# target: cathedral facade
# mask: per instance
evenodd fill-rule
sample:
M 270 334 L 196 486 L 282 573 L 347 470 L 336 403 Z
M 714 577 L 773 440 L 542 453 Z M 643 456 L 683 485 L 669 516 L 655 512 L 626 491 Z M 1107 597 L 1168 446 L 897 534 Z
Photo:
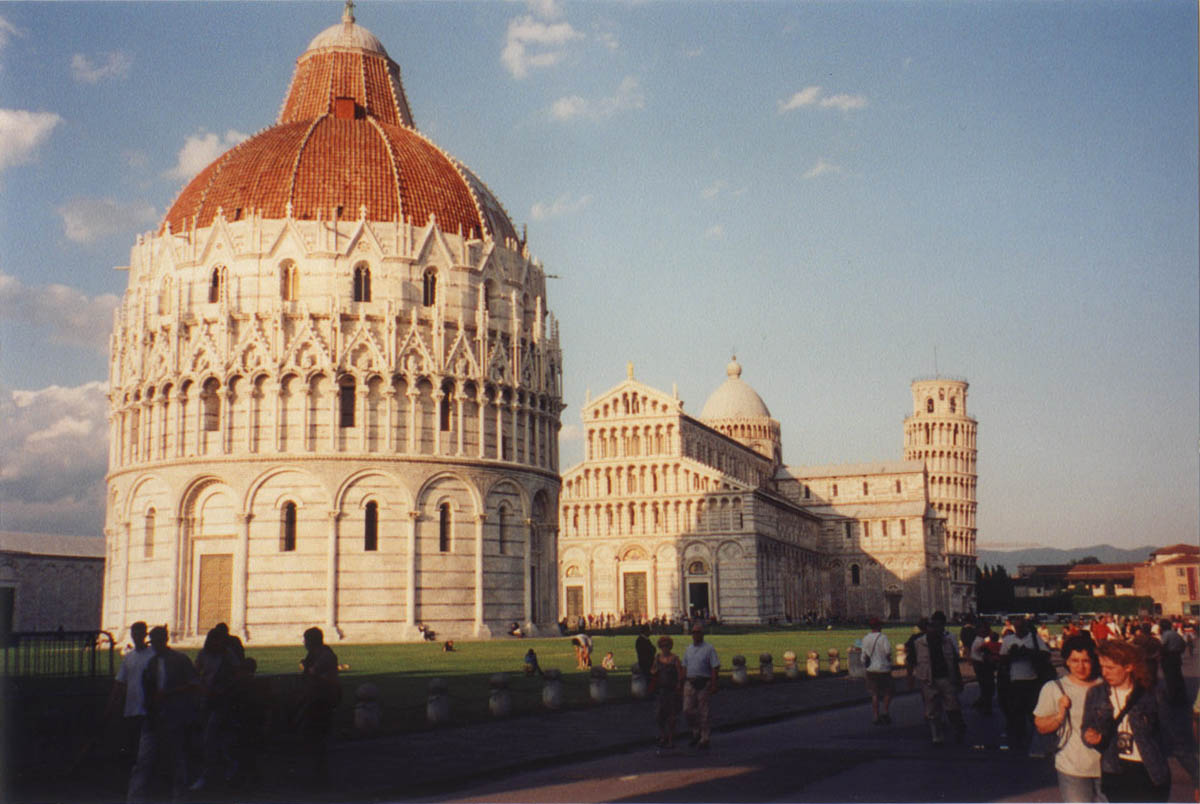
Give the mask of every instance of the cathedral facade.
M 975 422 L 966 416 L 966 382 L 940 379 L 913 381 L 914 411 L 906 422 L 904 460 L 867 464 L 792 467 L 782 463 L 781 427 L 753 388 L 742 379 L 736 358 L 727 368 L 727 380 L 710 395 L 697 418 L 685 413 L 681 399 L 636 381 L 631 367 L 625 381 L 584 404 L 585 460 L 563 473 L 558 550 L 561 615 L 571 621 L 587 615 L 650 618 L 703 614 L 736 624 L 831 617 L 914 619 L 938 609 L 953 613 L 973 612 L 974 550 Z M 952 475 L 943 463 L 948 452 L 961 457 Z
M 388 641 L 420 638 L 421 625 L 447 636 L 485 636 L 518 621 L 531 633 L 556 619 L 556 525 L 562 358 L 556 324 L 547 309 L 545 274 L 495 196 L 473 172 L 416 130 L 398 68 L 375 35 L 356 23 L 349 3 L 341 22 L 320 33 L 300 56 L 277 123 L 220 156 L 183 189 L 156 231 L 139 237 L 131 252 L 127 289 L 115 316 L 110 369 L 110 441 L 102 627 L 119 634 L 134 620 L 168 624 L 175 639 L 198 640 L 218 621 L 252 642 L 294 642 L 311 625 L 323 626 L 328 638 Z

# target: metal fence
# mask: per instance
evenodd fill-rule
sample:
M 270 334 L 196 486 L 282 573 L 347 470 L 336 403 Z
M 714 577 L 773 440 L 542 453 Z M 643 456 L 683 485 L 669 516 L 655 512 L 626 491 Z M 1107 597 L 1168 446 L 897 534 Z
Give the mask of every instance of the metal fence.
M 3 657 L 3 674 L 10 677 L 57 676 L 97 678 L 113 676 L 117 657 L 115 641 L 112 635 L 105 631 L 54 631 L 50 632 L 11 632 L 0 646 Z

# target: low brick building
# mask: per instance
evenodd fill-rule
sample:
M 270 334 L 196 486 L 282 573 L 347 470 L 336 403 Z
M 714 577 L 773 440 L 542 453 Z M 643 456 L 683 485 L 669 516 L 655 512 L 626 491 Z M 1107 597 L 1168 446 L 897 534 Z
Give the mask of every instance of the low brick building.
M 1153 551 L 1148 562 L 1136 567 L 1134 573 L 1134 589 L 1136 594 L 1153 597 L 1155 603 L 1155 613 L 1167 615 L 1200 615 L 1200 547 L 1184 544 L 1178 544 Z

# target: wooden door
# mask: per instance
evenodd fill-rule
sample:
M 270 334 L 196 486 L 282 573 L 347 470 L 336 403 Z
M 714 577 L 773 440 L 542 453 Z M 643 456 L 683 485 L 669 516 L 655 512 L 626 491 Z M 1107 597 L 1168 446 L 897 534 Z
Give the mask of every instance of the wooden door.
M 219 622 L 229 623 L 231 616 L 233 555 L 229 554 L 205 554 L 200 557 L 198 619 L 198 633 L 204 634 Z

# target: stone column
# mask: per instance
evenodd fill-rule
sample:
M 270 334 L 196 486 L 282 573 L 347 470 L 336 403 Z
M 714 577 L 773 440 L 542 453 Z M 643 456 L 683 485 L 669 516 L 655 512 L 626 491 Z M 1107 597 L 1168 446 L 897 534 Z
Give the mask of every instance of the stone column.
M 186 439 L 186 426 L 185 411 L 187 396 L 182 390 L 176 396 L 175 421 L 174 425 L 175 441 L 174 449 L 175 457 L 182 457 L 184 454 Z
M 719 618 L 721 617 L 719 600 L 720 601 L 718 581 L 719 573 L 719 556 L 714 552 L 712 571 L 712 578 L 710 604 L 710 615 Z
M 274 415 L 271 428 L 271 441 L 275 452 L 281 452 L 285 433 L 283 427 L 284 420 L 285 400 L 283 396 L 283 383 L 276 379 L 270 386 L 270 391 L 274 398 Z
M 417 538 L 418 526 L 421 516 L 418 511 L 409 511 L 410 525 L 407 544 L 408 552 L 408 562 L 405 621 L 411 632 L 415 632 L 416 622 L 415 616 L 416 602 Z
M 486 456 L 485 443 L 486 407 L 486 397 L 482 383 L 477 386 L 476 396 L 478 419 L 478 434 L 477 457 L 481 459 Z
M 512 436 L 511 440 L 512 448 L 512 456 L 511 461 L 518 462 L 518 446 L 517 441 L 519 432 L 518 425 L 518 417 L 519 405 L 516 394 L 514 393 L 513 401 L 510 405 L 511 414 Z
M 484 622 L 484 536 L 487 517 L 486 512 L 478 515 L 476 520 L 475 547 L 475 553 L 474 636 L 478 638 L 486 636 Z
M 434 391 L 433 398 L 434 402 L 433 449 L 433 455 L 441 455 L 441 419 L 442 405 L 445 398 L 445 394 L 441 389 Z
M 153 459 L 154 436 L 154 419 L 153 414 L 154 404 L 152 400 L 147 400 L 142 403 L 142 420 L 141 437 L 143 441 L 143 448 L 140 452 L 143 461 L 148 461 Z
M 219 440 L 218 451 L 222 454 L 227 454 L 230 450 L 230 445 L 232 433 L 232 400 L 226 386 L 222 385 L 217 388 L 216 394 L 219 417 L 217 435 Z M 206 444 L 206 453 L 209 451 Z
M 331 510 L 328 514 L 329 520 L 329 531 L 327 555 L 327 586 L 326 619 L 327 632 L 334 638 L 341 636 L 337 626 L 338 618 L 338 563 L 339 521 L 342 513 Z
M 306 381 L 304 388 L 304 414 L 302 420 L 302 430 L 301 434 L 303 449 L 301 450 L 306 452 L 315 450 L 315 437 L 310 444 L 310 435 L 314 429 L 311 420 L 313 416 L 313 391 L 311 381 Z
M 123 628 L 127 628 L 129 583 L 130 560 L 132 551 L 131 532 L 131 522 L 126 521 L 118 526 L 119 537 L 124 545 L 124 559 L 122 587 L 121 620 L 119 625 Z
M 496 457 L 498 461 L 504 459 L 503 446 L 503 409 L 501 391 L 497 387 L 496 394 L 495 410 L 496 412 Z
M 329 448 L 330 452 L 337 452 L 339 448 L 340 432 L 339 408 L 340 398 L 340 386 L 336 384 L 336 378 L 334 378 L 331 389 L 328 412 L 330 425 Z
M 384 394 L 385 403 L 384 408 L 384 413 L 386 425 L 386 436 L 385 443 L 387 452 L 394 452 L 396 448 L 395 441 L 395 431 L 393 422 L 393 418 L 395 413 L 395 404 L 396 392 L 394 388 L 389 386 L 388 390 Z
M 526 540 L 523 553 L 522 589 L 523 605 L 523 623 L 530 623 L 532 614 L 530 591 L 530 576 L 534 535 L 534 527 L 532 519 L 525 519 L 526 531 Z
M 622 581 L 619 555 L 614 555 L 614 585 L 613 592 L 614 596 L 613 601 L 613 614 L 619 619 L 622 613 L 621 608 L 622 608 L 621 591 Z
M 247 622 L 248 554 L 252 514 L 245 513 L 239 516 L 239 537 L 235 552 L 232 583 L 232 616 L 231 631 L 244 639 L 248 639 Z
M 652 619 L 658 615 L 657 585 L 657 569 L 658 563 L 657 554 L 652 554 L 651 558 L 650 575 L 648 582 L 648 607 L 647 616 Z
M 521 415 L 525 422 L 525 426 L 522 441 L 525 459 L 525 463 L 529 465 L 534 464 L 530 450 L 531 443 L 532 417 L 531 410 L 527 401 L 524 407 L 524 411 Z
M 456 448 L 455 455 L 460 456 L 464 454 L 464 436 L 465 422 L 463 416 L 463 395 L 459 392 L 455 393 L 456 417 L 453 429 L 456 433 Z
M 173 568 L 168 581 L 168 629 L 173 639 L 183 635 L 180 627 L 181 615 L 180 594 L 181 578 L 185 561 L 185 549 L 189 537 L 190 523 L 186 517 L 178 517 L 176 521 L 176 531 L 171 550 L 171 564 Z
M 360 451 L 364 453 L 368 452 L 370 443 L 369 396 L 369 389 L 365 383 L 360 383 L 356 389 L 356 406 L 359 412 L 360 434 Z
M 417 450 L 417 445 L 419 442 L 417 438 L 417 400 L 419 396 L 419 392 L 410 390 L 406 395 L 409 401 L 408 451 L 409 454 L 415 454 Z

